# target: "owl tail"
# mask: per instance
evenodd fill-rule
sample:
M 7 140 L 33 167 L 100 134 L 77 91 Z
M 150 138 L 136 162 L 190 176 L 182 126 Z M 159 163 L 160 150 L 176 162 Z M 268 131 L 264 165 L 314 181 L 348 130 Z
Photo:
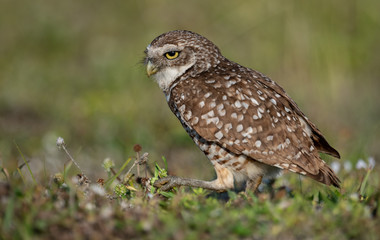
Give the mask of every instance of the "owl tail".
M 324 164 L 324 165 L 320 167 L 319 172 L 317 175 L 307 174 L 307 176 L 317 181 L 327 185 L 332 185 L 340 189 L 340 182 L 341 182 L 332 169 L 326 164 Z

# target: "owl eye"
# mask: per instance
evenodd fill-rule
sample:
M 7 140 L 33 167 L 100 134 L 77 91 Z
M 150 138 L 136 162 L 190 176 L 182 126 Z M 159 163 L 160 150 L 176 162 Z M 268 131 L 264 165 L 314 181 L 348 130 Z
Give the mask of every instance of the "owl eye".
M 166 52 L 164 55 L 167 59 L 172 60 L 178 57 L 179 55 L 179 51 L 168 51 L 170 52 Z

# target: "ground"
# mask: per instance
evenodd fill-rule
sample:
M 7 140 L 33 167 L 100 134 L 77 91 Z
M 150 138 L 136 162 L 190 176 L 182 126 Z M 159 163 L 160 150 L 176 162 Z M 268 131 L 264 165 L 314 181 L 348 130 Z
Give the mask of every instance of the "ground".
M 379 225 L 380 179 L 379 168 L 363 160 L 352 168 L 347 167 L 338 170 L 343 181 L 341 190 L 314 182 L 310 179 L 301 178 L 293 174 L 286 174 L 276 181 L 260 187 L 261 192 L 256 194 L 233 191 L 222 193 L 216 193 L 202 189 L 194 189 L 182 187 L 166 192 L 153 188 L 152 183 L 159 178 L 167 176 L 167 171 L 157 163 L 153 171 L 145 169 L 149 161 L 148 155 L 137 152 L 135 156 L 128 159 L 122 166 L 116 166 L 110 158 L 101 163 L 109 178 L 90 179 L 70 160 L 64 164 L 64 171 L 56 173 L 44 172 L 43 181 L 36 181 L 42 176 L 35 176 L 32 171 L 27 171 L 28 176 L 2 168 L 2 173 L 7 179 L 0 183 L 0 228 L 2 239 L 89 239 L 258 239 L 377 239 L 380 233 Z M 140 177 L 132 173 L 138 165 Z M 22 167 L 29 168 L 27 160 Z

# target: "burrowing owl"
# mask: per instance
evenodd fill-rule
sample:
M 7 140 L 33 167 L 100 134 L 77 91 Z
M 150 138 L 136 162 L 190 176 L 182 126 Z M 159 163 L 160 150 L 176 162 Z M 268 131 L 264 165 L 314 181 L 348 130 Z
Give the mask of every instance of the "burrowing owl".
M 283 169 L 306 176 L 325 184 L 339 187 L 340 181 L 329 166 L 320 158 L 319 151 L 340 158 L 339 153 L 331 147 L 318 129 L 301 111 L 297 105 L 278 84 L 257 71 L 242 66 L 225 58 L 216 45 L 201 35 L 188 31 L 179 30 L 165 33 L 154 39 L 145 50 L 146 55 L 147 75 L 153 77 L 165 94 L 169 106 L 198 147 L 204 152 L 214 166 L 217 175 L 217 179 L 210 181 L 169 177 L 157 181 L 154 185 L 166 190 L 179 185 L 205 188 L 220 191 L 226 190 L 234 187 L 234 180 L 247 179 L 246 190 L 256 190 L 263 177 L 273 177 Z

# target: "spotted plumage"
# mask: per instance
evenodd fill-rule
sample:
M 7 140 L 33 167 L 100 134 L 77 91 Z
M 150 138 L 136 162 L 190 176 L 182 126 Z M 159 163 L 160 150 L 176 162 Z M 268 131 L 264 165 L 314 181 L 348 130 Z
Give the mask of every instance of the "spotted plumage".
M 180 121 L 187 132 L 193 140 L 212 162 L 217 174 L 217 179 L 209 182 L 205 181 L 172 177 L 160 180 L 157 185 L 167 189 L 174 186 L 183 185 L 208 188 L 215 190 L 226 190 L 234 187 L 234 179 L 247 179 L 247 190 L 257 188 L 263 177 L 273 177 L 282 169 L 310 177 L 325 184 L 339 187 L 339 180 L 331 169 L 319 156 L 320 151 L 339 158 L 339 153 L 330 146 L 317 128 L 301 111 L 296 104 L 277 83 L 257 71 L 242 66 L 223 57 L 219 50 L 212 42 L 200 35 L 189 31 L 172 31 L 161 35 L 152 41 L 145 51 L 148 76 L 152 75 L 165 94 L 170 108 Z

